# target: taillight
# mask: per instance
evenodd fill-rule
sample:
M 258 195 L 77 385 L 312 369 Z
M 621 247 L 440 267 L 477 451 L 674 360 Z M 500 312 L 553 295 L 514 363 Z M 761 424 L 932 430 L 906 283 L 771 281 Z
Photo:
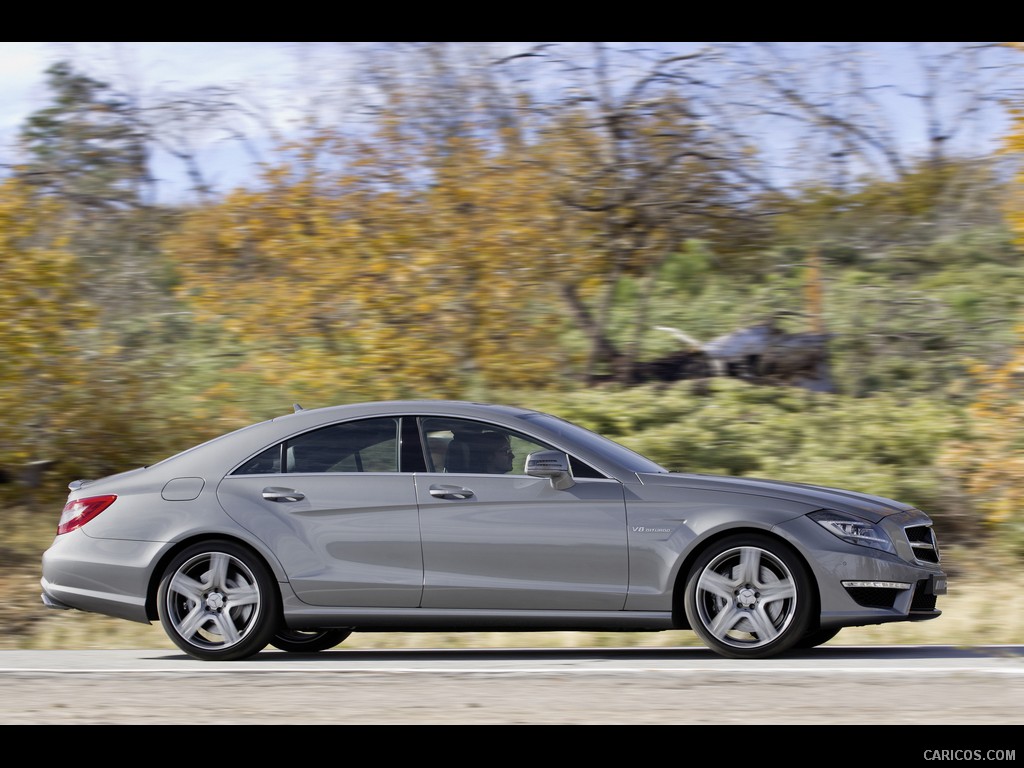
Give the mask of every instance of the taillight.
M 70 532 L 84 525 L 110 506 L 116 499 L 117 495 L 100 496 L 85 498 L 67 502 L 63 509 L 57 529 L 58 535 Z

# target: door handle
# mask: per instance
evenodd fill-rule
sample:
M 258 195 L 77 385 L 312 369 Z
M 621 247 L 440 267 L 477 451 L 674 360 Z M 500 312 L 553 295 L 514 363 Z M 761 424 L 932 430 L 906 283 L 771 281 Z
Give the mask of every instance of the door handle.
M 303 500 L 306 495 L 293 489 L 280 487 L 268 487 L 263 489 L 262 494 L 263 499 L 278 502 L 293 502 Z
M 432 485 L 429 489 L 430 495 L 436 498 L 451 499 L 464 499 L 471 498 L 474 494 L 472 490 L 458 486 L 446 485 Z

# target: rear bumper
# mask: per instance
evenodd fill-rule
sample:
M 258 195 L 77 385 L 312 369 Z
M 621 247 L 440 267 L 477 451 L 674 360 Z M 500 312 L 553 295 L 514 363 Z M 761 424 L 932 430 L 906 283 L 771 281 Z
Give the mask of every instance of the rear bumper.
M 147 604 L 153 564 L 159 561 L 161 553 L 170 545 L 165 543 L 115 540 L 95 540 L 75 531 L 61 536 L 42 556 L 42 601 L 45 606 L 62 610 L 73 609 L 146 623 L 150 623 Z
M 66 604 L 52 597 L 44 591 L 41 595 L 41 599 L 44 606 L 51 609 L 66 610 L 74 610 L 72 606 Z
M 41 580 L 43 604 L 47 607 L 62 610 L 72 609 L 115 617 L 143 623 L 151 623 L 146 609 L 145 596 L 135 597 L 72 587 L 63 587 L 47 582 L 45 578 Z

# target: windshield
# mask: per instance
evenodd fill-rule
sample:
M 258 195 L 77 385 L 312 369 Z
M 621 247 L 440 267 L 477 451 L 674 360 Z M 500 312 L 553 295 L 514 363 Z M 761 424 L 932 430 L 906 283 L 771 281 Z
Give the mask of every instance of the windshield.
M 567 438 L 575 444 L 602 456 L 629 471 L 640 473 L 665 473 L 669 471 L 653 461 L 634 451 L 590 430 L 549 414 L 539 413 L 530 413 L 521 417 L 525 420 L 538 425 L 551 432 Z

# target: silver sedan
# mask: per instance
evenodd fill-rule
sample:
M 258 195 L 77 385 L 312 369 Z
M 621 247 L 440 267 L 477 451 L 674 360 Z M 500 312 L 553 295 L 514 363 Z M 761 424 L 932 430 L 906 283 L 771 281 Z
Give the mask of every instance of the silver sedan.
M 693 631 L 713 651 L 731 658 L 763 658 L 825 643 L 844 627 L 935 618 L 947 586 L 930 517 L 911 505 L 864 493 L 768 480 L 677 473 L 580 426 L 535 410 L 469 402 L 424 400 L 365 403 L 296 411 L 225 435 L 151 465 L 101 479 L 73 481 L 54 541 L 42 558 L 42 600 L 48 607 L 93 612 L 144 623 L 159 621 L 174 644 L 196 659 L 245 659 L 270 646 L 297 652 L 326 651 L 354 632 L 423 631 Z

